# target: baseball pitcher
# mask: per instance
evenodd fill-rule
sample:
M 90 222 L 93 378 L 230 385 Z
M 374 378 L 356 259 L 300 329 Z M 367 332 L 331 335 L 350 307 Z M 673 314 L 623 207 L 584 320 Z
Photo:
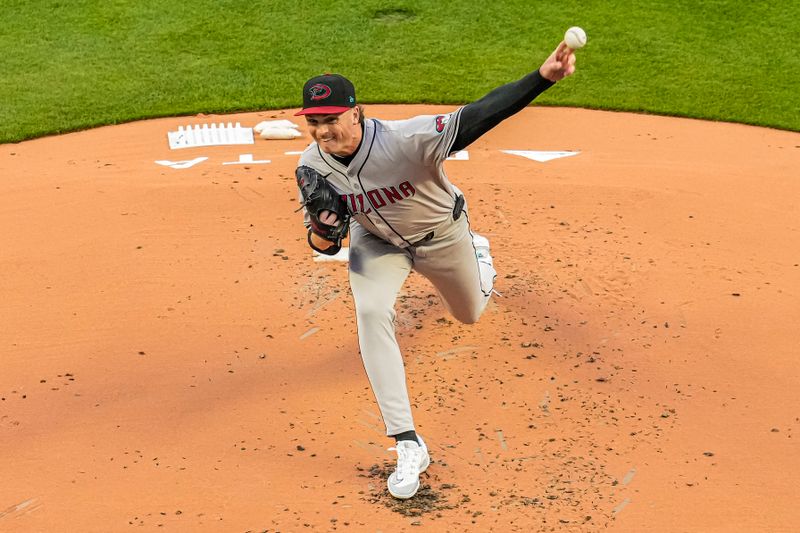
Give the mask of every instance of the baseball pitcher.
M 412 269 L 428 278 L 437 290 L 445 307 L 459 321 L 472 324 L 478 320 L 491 297 L 496 274 L 487 239 L 474 232 L 470 225 L 468 208 L 462 192 L 449 181 L 442 164 L 450 154 L 465 148 L 489 130 L 531 103 L 539 94 L 575 70 L 575 54 L 563 41 L 535 72 L 491 91 L 484 97 L 447 114 L 416 117 L 397 121 L 368 120 L 357 100 L 354 85 L 342 75 L 329 74 L 313 77 L 303 87 L 303 109 L 296 114 L 305 116 L 313 143 L 302 153 L 296 175 L 310 247 L 324 254 L 338 253 L 343 238 L 350 232 L 349 279 L 354 299 L 361 357 L 389 435 L 396 439 L 397 468 L 388 478 L 388 490 L 395 498 L 414 497 L 419 487 L 419 474 L 428 468 L 430 460 L 425 442 L 415 431 L 402 356 L 394 333 L 395 302 L 400 289 Z

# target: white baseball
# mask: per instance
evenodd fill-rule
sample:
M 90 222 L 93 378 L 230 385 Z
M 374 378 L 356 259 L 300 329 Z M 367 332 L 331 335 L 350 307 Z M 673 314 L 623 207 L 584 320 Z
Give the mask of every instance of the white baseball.
M 576 50 L 581 48 L 585 45 L 587 41 L 587 37 L 585 31 L 581 28 L 576 26 L 574 27 L 570 27 L 565 33 L 564 40 L 570 49 Z

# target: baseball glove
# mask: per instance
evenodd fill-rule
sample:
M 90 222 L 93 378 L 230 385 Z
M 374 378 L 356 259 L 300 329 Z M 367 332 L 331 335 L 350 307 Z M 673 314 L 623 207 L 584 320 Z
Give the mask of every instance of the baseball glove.
M 341 243 L 348 233 L 350 215 L 346 205 L 339 194 L 318 171 L 308 166 L 299 166 L 296 170 L 297 183 L 302 197 L 302 205 L 306 208 L 310 221 L 308 240 L 310 246 L 318 252 L 329 255 L 335 255 L 341 248 Z M 335 213 L 338 219 L 336 225 L 325 224 L 320 219 L 321 213 L 326 210 Z M 311 237 L 312 232 L 333 244 L 329 248 L 321 249 L 313 244 Z

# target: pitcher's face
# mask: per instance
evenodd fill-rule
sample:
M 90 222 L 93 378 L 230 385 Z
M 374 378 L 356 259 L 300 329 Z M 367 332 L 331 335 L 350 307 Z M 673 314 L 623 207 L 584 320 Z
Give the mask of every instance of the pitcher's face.
M 313 114 L 305 115 L 310 134 L 324 152 L 343 157 L 350 155 L 354 152 L 360 143 L 362 132 L 359 120 L 359 109 L 354 107 L 340 114 Z

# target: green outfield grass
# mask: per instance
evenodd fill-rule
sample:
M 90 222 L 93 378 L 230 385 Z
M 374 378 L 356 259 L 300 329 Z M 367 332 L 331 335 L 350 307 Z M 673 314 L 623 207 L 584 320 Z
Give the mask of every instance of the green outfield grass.
M 362 103 L 465 103 L 536 68 L 573 24 L 586 28 L 590 43 L 579 54 L 578 74 L 541 96 L 540 104 L 637 111 L 748 123 L 800 131 L 800 66 L 795 41 L 800 34 L 800 1 L 769 2 L 660 0 L 642 3 L 612 0 L 602 2 L 398 0 L 332 1 L 302 2 L 211 0 L 168 2 L 160 0 L 2 0 L 0 39 L 0 142 L 16 141 L 37 136 L 150 117 L 210 112 L 227 112 L 299 106 L 302 81 L 324 71 L 340 72 L 355 81 Z

